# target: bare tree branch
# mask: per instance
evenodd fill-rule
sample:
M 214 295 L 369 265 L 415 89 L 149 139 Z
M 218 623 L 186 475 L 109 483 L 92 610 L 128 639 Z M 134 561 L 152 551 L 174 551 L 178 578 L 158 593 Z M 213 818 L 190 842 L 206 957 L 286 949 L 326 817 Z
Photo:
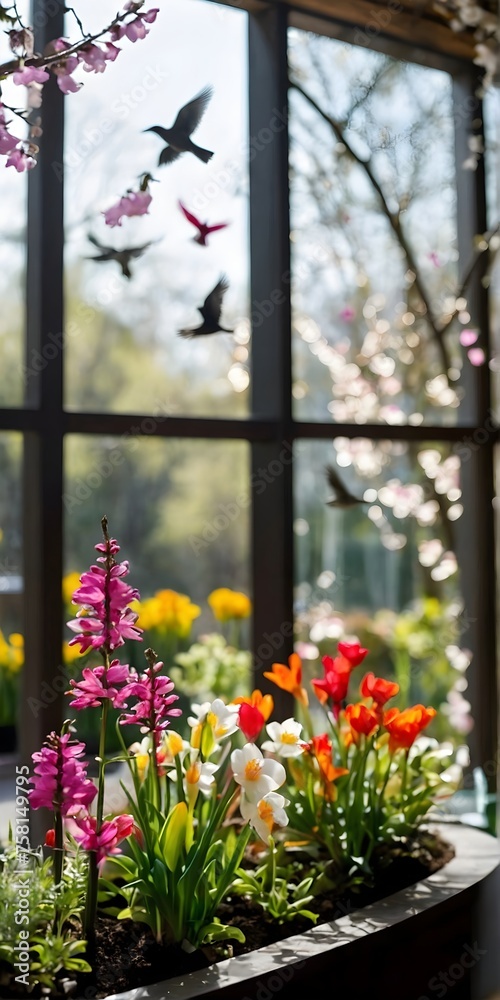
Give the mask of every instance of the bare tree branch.
M 402 229 L 399 212 L 391 211 L 384 192 L 374 172 L 370 158 L 364 159 L 354 150 L 347 139 L 343 125 L 323 110 L 311 95 L 298 83 L 291 79 L 290 86 L 301 94 L 331 128 L 338 142 L 343 144 L 348 154 L 364 171 L 378 197 L 382 209 L 404 253 L 409 268 L 414 275 L 414 287 L 420 298 L 425 310 L 424 316 L 434 338 L 442 360 L 444 374 L 448 379 L 448 372 L 451 367 L 451 361 L 441 327 L 434 315 L 427 290 L 422 280 L 413 251 Z

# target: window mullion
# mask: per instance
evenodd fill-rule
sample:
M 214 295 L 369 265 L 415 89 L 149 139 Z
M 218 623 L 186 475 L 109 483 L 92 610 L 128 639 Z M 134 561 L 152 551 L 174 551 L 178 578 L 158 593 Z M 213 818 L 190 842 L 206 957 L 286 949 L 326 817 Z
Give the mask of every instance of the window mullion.
M 293 514 L 292 491 L 290 283 L 288 168 L 288 126 L 287 19 L 286 9 L 272 5 L 249 15 L 249 131 L 252 357 L 252 414 L 254 418 L 274 420 L 276 429 L 273 441 L 252 443 L 252 564 L 254 599 L 253 638 L 256 683 L 263 689 L 262 672 L 277 660 L 285 662 L 293 647 Z M 291 701 L 284 693 L 273 688 L 277 713 L 290 712 Z
M 63 95 L 52 77 L 44 88 L 43 113 L 43 134 L 37 168 L 29 175 L 28 204 L 27 308 L 25 404 L 38 409 L 37 427 L 25 434 L 24 461 L 24 600 L 26 668 L 23 672 L 23 695 L 21 700 L 20 751 L 24 762 L 39 747 L 46 733 L 61 724 L 63 678 L 59 667 L 61 663 L 62 502 L 63 484 L 62 454 L 63 354 L 62 341 L 63 319 L 63 185 L 60 168 L 63 160 Z M 35 49 L 41 52 L 50 40 L 64 35 L 64 3 L 60 0 L 33 0 L 32 17 L 35 28 Z
M 467 674 L 468 686 L 466 697 L 471 702 L 474 727 L 468 738 L 472 765 L 484 767 L 490 780 L 494 777 L 495 766 L 488 767 L 497 757 L 497 716 L 495 563 L 493 498 L 494 494 L 493 461 L 497 434 L 491 406 L 490 372 L 487 364 L 475 368 L 464 358 L 462 385 L 465 394 L 461 406 L 466 408 L 463 417 L 477 427 L 469 438 L 454 448 L 461 460 L 461 484 L 464 513 L 457 525 L 457 555 L 460 569 L 464 630 L 459 643 L 469 648 L 474 656 Z M 468 266 L 477 236 L 487 230 L 484 161 L 479 155 L 476 170 L 464 168 L 464 162 L 472 156 L 471 137 L 482 143 L 483 135 L 481 102 L 476 93 L 479 81 L 475 68 L 471 67 L 454 79 L 454 113 L 456 141 L 458 242 L 462 275 Z M 468 324 L 480 332 L 478 343 L 489 357 L 488 294 L 481 281 L 488 263 L 484 254 L 474 272 L 467 291 L 467 310 L 471 317 Z

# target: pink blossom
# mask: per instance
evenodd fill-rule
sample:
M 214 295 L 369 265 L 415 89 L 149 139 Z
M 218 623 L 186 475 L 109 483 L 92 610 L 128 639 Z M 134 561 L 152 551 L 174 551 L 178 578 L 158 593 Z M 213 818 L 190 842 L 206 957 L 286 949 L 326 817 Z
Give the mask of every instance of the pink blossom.
M 77 635 L 70 641 L 70 645 L 79 645 L 82 653 L 90 649 L 98 649 L 103 647 L 109 652 L 124 644 L 126 639 L 139 640 L 143 631 L 135 625 L 139 616 L 128 607 L 131 602 L 139 599 L 139 592 L 124 582 L 122 578 L 130 572 L 127 560 L 117 564 L 113 556 L 119 552 L 119 546 L 115 539 L 108 539 L 103 543 L 95 545 L 97 551 L 107 553 L 96 560 L 101 565 L 93 565 L 80 578 L 80 587 L 73 593 L 72 604 L 83 605 L 83 609 L 78 616 L 67 624 Z
M 339 312 L 339 318 L 346 322 L 350 322 L 354 319 L 356 314 L 355 309 L 351 306 L 346 306 Z
M 120 689 L 114 685 L 122 685 L 129 681 L 131 676 L 129 665 L 121 665 L 118 660 L 113 660 L 107 670 L 104 665 L 93 668 L 85 667 L 82 672 L 83 679 L 79 681 L 70 679 L 70 689 L 67 693 L 75 699 L 70 703 L 70 707 L 77 709 L 83 709 L 91 707 L 99 707 L 105 699 L 109 699 L 113 707 L 123 707 L 126 688 Z
M 118 845 L 121 841 L 130 836 L 134 828 L 134 821 L 132 816 L 128 814 L 119 815 L 110 820 L 104 820 L 97 834 L 97 818 L 86 813 L 82 813 L 66 820 L 66 828 L 73 838 L 84 850 L 96 852 L 98 865 L 103 863 L 107 856 L 121 853 Z
M 45 69 L 32 66 L 24 66 L 23 69 L 14 72 L 12 77 L 14 84 L 27 86 L 32 83 L 45 83 L 49 78 L 49 74 Z
M 141 216 L 148 213 L 152 197 L 147 191 L 140 191 L 138 192 L 130 192 L 125 196 L 121 198 L 119 202 L 103 213 L 106 224 L 112 227 L 119 225 L 121 226 L 123 217 Z
M 13 136 L 5 129 L 0 125 L 0 155 L 6 155 L 12 151 L 19 144 L 19 139 Z
M 427 254 L 428 258 L 434 266 L 435 267 L 441 267 L 441 262 L 439 256 L 435 251 L 432 251 Z
M 468 356 L 470 363 L 474 366 L 478 367 L 484 364 L 486 360 L 485 352 L 480 348 L 471 348 L 468 352 Z
M 132 680 L 124 690 L 124 697 L 129 698 L 134 696 L 140 699 L 128 715 L 123 716 L 120 720 L 121 725 L 140 725 L 142 733 L 152 733 L 157 737 L 169 724 L 169 717 L 177 717 L 182 714 L 181 710 L 169 707 L 179 698 L 176 694 L 169 694 L 175 686 L 168 676 L 158 674 L 164 665 L 161 661 L 149 667 L 137 680 Z
M 78 83 L 71 75 L 62 73 L 57 75 L 57 83 L 63 94 L 75 93 L 79 91 L 83 85 L 82 83 Z
M 11 153 L 6 162 L 6 167 L 13 166 L 20 173 L 31 169 L 36 166 L 36 160 L 30 155 L 24 152 L 24 150 L 20 148 L 16 148 Z
M 107 53 L 107 60 L 114 62 L 121 51 L 121 49 L 110 42 L 105 42 L 105 49 Z
M 82 83 L 77 83 L 72 77 L 72 75 L 79 65 L 79 58 L 76 56 L 70 56 L 66 59 L 64 59 L 59 63 L 51 67 L 53 72 L 56 77 L 59 88 L 64 94 L 73 93 L 78 91 L 82 87 Z M 51 43 L 51 48 L 56 51 L 60 51 L 68 48 L 70 43 L 64 39 L 58 39 Z
M 471 329 L 463 329 L 460 334 L 459 338 L 460 344 L 464 347 L 470 347 L 475 344 L 478 338 L 478 332 Z
M 140 16 L 136 18 L 125 26 L 125 31 L 124 33 L 129 40 L 134 43 L 138 40 L 146 37 L 147 31 L 145 24 Z
M 110 43 L 107 43 L 104 48 L 94 44 L 87 46 L 81 50 L 79 56 L 80 60 L 84 65 L 84 69 L 88 72 L 92 72 L 101 73 L 105 71 L 107 61 L 114 61 L 121 50 L 117 47 Z
M 68 733 L 61 736 L 53 732 L 47 738 L 46 743 L 40 751 L 33 753 L 32 758 L 36 765 L 33 776 L 30 780 L 35 787 L 29 792 L 30 805 L 33 809 L 44 808 L 60 811 L 62 815 L 67 815 L 69 811 L 75 808 L 88 807 L 97 793 L 95 785 L 86 775 L 87 763 L 79 759 L 85 751 L 85 744 L 70 740 L 72 736 Z

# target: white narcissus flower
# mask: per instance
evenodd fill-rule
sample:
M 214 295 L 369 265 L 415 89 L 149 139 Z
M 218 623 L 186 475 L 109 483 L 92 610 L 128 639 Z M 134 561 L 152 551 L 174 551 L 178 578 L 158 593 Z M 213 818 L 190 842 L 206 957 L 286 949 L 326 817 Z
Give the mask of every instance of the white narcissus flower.
M 290 801 L 280 794 L 275 792 L 269 792 L 256 803 L 250 802 L 243 794 L 240 804 L 240 811 L 242 816 L 252 827 L 261 839 L 266 843 L 275 826 L 284 827 L 288 825 L 288 817 L 284 808 Z
M 184 788 L 189 807 L 192 811 L 200 790 L 205 795 L 209 795 L 214 784 L 214 774 L 218 769 L 219 765 L 208 762 L 201 762 L 198 758 L 198 750 L 191 750 L 190 757 L 186 763 L 184 775 Z M 177 771 L 171 771 L 167 776 L 173 780 L 177 780 Z
M 266 730 L 271 739 L 262 743 L 262 749 L 275 753 L 283 757 L 297 757 L 304 752 L 303 748 L 300 744 L 300 737 L 303 726 L 291 717 L 282 723 L 277 722 L 273 722 L 267 725 Z
M 188 724 L 192 727 L 191 743 L 192 747 L 199 749 L 203 737 L 203 754 L 208 757 L 217 747 L 218 741 L 236 732 L 238 728 L 239 705 L 227 705 L 220 699 L 215 699 L 212 703 L 208 702 L 201 704 L 193 704 L 192 709 L 196 715 L 187 718 Z
M 235 780 L 242 788 L 246 798 L 249 802 L 256 803 L 268 793 L 273 791 L 280 787 L 286 780 L 285 768 L 277 761 L 268 758 L 264 758 L 260 750 L 256 745 L 249 743 L 242 749 L 235 749 L 231 755 L 231 765 Z

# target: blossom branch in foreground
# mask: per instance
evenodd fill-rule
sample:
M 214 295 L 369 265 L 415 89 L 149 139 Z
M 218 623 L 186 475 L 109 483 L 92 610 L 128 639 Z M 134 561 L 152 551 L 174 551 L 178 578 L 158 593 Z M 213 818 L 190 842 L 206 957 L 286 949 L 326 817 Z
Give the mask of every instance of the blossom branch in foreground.
M 85 72 L 103 73 L 108 63 L 116 60 L 122 49 L 114 43 L 124 37 L 133 43 L 146 37 L 149 31 L 148 25 L 154 23 L 159 12 L 159 7 L 141 12 L 145 0 L 134 2 L 128 0 L 122 12 L 117 14 L 110 24 L 92 35 L 85 35 L 78 41 L 73 43 L 65 38 L 57 38 L 48 43 L 43 53 L 34 53 L 34 37 L 32 29 L 23 25 L 15 8 L 15 18 L 10 18 L 13 28 L 7 32 L 14 58 L 0 65 L 0 79 L 10 79 L 15 86 L 29 87 L 28 109 L 14 112 L 31 126 L 29 140 L 21 139 L 7 132 L 5 118 L 6 105 L 0 100 L 0 155 L 8 155 L 5 166 L 14 166 L 18 173 L 33 168 L 36 164 L 35 156 L 39 148 L 30 140 L 43 134 L 38 121 L 34 126 L 30 120 L 32 109 L 42 104 L 42 87 L 53 73 L 63 94 L 75 93 L 84 85 L 74 79 L 73 74 L 81 66 Z M 102 44 L 96 44 L 102 39 Z

